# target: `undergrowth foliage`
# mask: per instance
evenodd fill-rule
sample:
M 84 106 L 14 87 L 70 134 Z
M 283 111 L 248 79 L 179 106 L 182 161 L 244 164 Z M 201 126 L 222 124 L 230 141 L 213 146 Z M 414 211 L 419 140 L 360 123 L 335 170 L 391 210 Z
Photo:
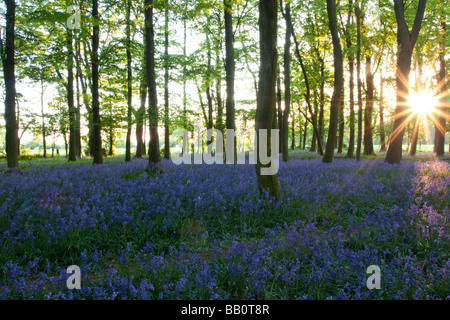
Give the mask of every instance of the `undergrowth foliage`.
M 177 166 L 165 160 L 163 173 L 150 175 L 146 172 L 147 160 L 135 160 L 130 163 L 112 163 L 99 166 L 61 164 L 33 166 L 19 174 L 0 174 L 0 299 L 450 299 L 450 260 L 449 256 L 450 238 L 450 164 L 444 161 L 420 162 L 404 162 L 400 165 L 389 165 L 380 160 L 356 162 L 344 159 L 326 165 L 319 160 L 281 162 L 279 174 L 282 198 L 277 204 L 258 193 L 254 165 L 189 165 Z M 71 265 L 80 265 L 82 275 L 81 290 L 68 290 L 66 268 Z M 377 264 L 381 270 L 381 290 L 368 290 L 366 268 Z

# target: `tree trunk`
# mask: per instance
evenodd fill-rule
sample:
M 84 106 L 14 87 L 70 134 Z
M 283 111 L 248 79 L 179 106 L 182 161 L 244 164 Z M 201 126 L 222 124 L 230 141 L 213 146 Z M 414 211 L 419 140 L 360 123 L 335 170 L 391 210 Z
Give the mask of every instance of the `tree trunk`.
M 68 161 L 73 162 L 77 161 L 77 153 L 76 130 L 76 109 L 74 103 L 74 86 L 73 61 L 74 57 L 73 48 L 73 36 L 71 28 L 67 28 L 67 47 L 68 51 L 67 58 L 67 72 L 68 70 L 67 91 L 68 106 L 69 116 L 69 157 Z
M 159 147 L 158 124 L 159 117 L 158 116 L 158 106 L 156 84 L 155 59 L 155 48 L 153 18 L 153 0 L 145 0 L 145 15 L 146 59 L 146 68 L 148 84 L 149 106 L 149 129 L 150 133 L 149 152 L 149 159 L 148 170 L 152 172 L 157 171 L 162 172 L 161 156 Z
M 381 153 L 386 151 L 386 147 L 384 121 L 384 80 L 383 75 L 380 71 L 380 144 L 381 144 L 380 149 Z
M 267 152 L 272 154 L 271 145 L 271 133 L 274 111 L 276 104 L 276 95 L 275 90 L 277 78 L 277 51 L 276 46 L 277 24 L 277 0 L 259 1 L 259 20 L 260 42 L 260 65 L 257 106 L 255 122 L 257 139 L 257 147 L 258 153 L 255 167 L 259 189 L 261 193 L 265 190 L 269 190 L 269 195 L 276 200 L 280 200 L 281 194 L 277 174 L 269 175 L 263 175 L 261 171 L 264 168 L 269 165 L 263 165 L 259 156 L 260 144 L 260 138 L 259 134 L 261 129 L 267 129 Z
M 169 119 L 169 4 L 167 0 L 165 3 L 165 22 L 164 33 L 165 37 L 164 46 L 165 50 L 164 55 L 164 71 L 165 69 L 164 78 L 164 103 L 165 101 L 164 108 L 164 159 L 170 159 L 170 142 Z
M 324 144 L 325 138 L 325 125 L 324 121 L 325 115 L 325 82 L 326 81 L 322 80 L 320 86 L 319 108 L 318 125 L 318 129 L 319 135 L 317 135 L 317 142 L 320 146 L 318 149 L 319 155 L 323 156 L 323 150 L 325 146 Z M 322 58 L 320 59 L 321 63 L 321 79 L 324 79 L 325 75 L 325 64 L 323 59 Z
M 110 144 L 109 152 L 109 156 L 113 156 L 114 154 L 114 133 L 112 128 L 110 128 L 109 133 L 109 146 Z
M 343 151 L 344 131 L 345 120 L 344 109 L 345 104 L 344 97 L 345 94 L 344 83 L 343 86 L 340 99 L 341 99 L 340 103 L 339 112 L 339 135 L 338 148 L 338 152 L 340 155 Z
M 137 144 L 135 157 L 142 159 L 145 153 L 145 145 L 143 140 L 144 130 L 143 126 L 145 114 L 145 107 L 147 95 L 147 86 L 144 77 L 141 79 L 140 96 L 140 107 L 137 113 L 136 118 L 136 136 Z
M 417 112 L 412 120 L 413 125 L 411 141 L 411 146 L 409 151 L 409 155 L 413 157 L 416 153 L 417 149 L 418 135 L 419 137 L 420 122 L 421 120 L 418 113 Z M 420 93 L 422 91 L 421 87 L 422 65 L 421 61 L 420 60 L 420 51 L 418 47 L 416 51 L 417 55 L 417 59 L 416 76 L 415 82 L 416 86 L 416 91 Z
M 82 92 L 83 100 L 87 113 L 88 127 L 88 149 L 87 156 L 93 156 L 92 149 L 93 124 L 93 116 L 92 109 L 89 104 L 89 100 L 87 94 L 87 80 L 85 80 L 80 64 L 81 56 L 81 45 L 78 41 L 76 44 L 77 56 L 77 60 L 78 62 L 77 67 L 77 71 L 80 76 L 79 78 Z M 87 59 L 86 62 L 87 64 Z
M 130 20 L 131 12 L 131 7 L 132 5 L 131 0 L 127 0 L 126 27 L 126 44 L 127 66 L 127 125 L 126 146 L 126 150 L 125 161 L 131 161 L 131 141 L 132 119 L 132 67 L 131 44 L 131 18 Z
M 7 167 L 10 169 L 18 168 L 18 129 L 16 117 L 16 111 L 15 102 L 16 96 L 15 73 L 15 48 L 14 44 L 15 32 L 15 17 L 16 5 L 14 0 L 5 0 L 6 8 L 6 33 L 5 46 L 3 49 L 3 42 L 0 38 L 3 69 L 5 84 L 5 111 L 4 115 L 6 124 L 6 141 Z
M 445 58 L 445 45 L 446 25 L 446 21 L 444 15 L 441 15 L 441 21 L 440 26 L 441 30 L 439 44 L 439 60 L 440 64 L 439 73 L 438 77 L 441 94 L 440 95 L 440 103 L 438 109 L 439 110 L 436 128 L 437 135 L 436 148 L 436 156 L 443 156 L 444 154 L 445 139 L 446 127 L 446 117 L 443 115 L 447 114 L 447 100 L 448 96 L 447 89 L 446 77 Z
M 409 79 L 412 54 L 419 34 L 424 14 L 426 4 L 426 0 L 419 0 L 419 2 L 413 27 L 411 32 L 410 32 L 405 19 L 404 12 L 404 4 L 402 0 L 394 0 L 394 6 L 398 28 L 397 39 L 399 50 L 397 54 L 397 72 L 396 76 L 397 92 L 397 96 L 393 130 L 385 160 L 385 161 L 391 164 L 398 163 L 402 160 L 402 145 L 404 132 L 409 116 L 408 111 Z
M 316 152 L 316 147 L 317 141 L 320 136 L 321 128 L 318 124 L 317 119 L 317 114 L 319 113 L 318 108 L 319 110 L 318 103 L 317 93 L 318 92 L 314 91 L 314 113 L 310 112 L 313 128 L 318 128 L 315 130 L 313 130 L 313 132 L 310 149 L 311 152 Z M 319 147 L 321 146 L 320 141 L 319 139 Z
M 349 72 L 349 87 L 350 109 L 349 126 L 350 130 L 349 137 L 349 143 L 347 153 L 347 158 L 354 158 L 355 133 L 355 121 L 354 98 L 354 56 L 350 49 L 351 49 L 353 45 L 351 40 L 349 30 L 352 17 L 352 11 L 353 1 L 349 0 L 349 8 L 347 17 L 346 38 L 346 44 L 348 52 Z
M 295 121 L 294 114 L 292 114 L 292 119 L 291 124 L 292 130 L 291 128 L 292 132 L 291 130 L 292 135 L 291 146 L 291 150 L 295 150 L 295 139 L 296 135 L 295 134 Z
M 93 26 L 92 49 L 92 113 L 93 121 L 92 144 L 93 162 L 96 164 L 102 164 L 103 162 L 102 144 L 101 133 L 101 123 L 99 107 L 99 58 L 98 54 L 99 44 L 99 25 L 98 0 L 93 0 L 93 5 L 92 14 L 94 21 Z
M 374 76 L 371 69 L 372 69 L 371 57 L 367 55 L 366 60 L 366 85 L 367 89 L 366 98 L 366 106 L 364 112 L 364 155 L 375 155 L 373 144 L 372 121 L 372 117 L 374 100 Z
M 331 102 L 330 121 L 327 142 L 325 152 L 322 161 L 326 163 L 331 163 L 334 155 L 334 147 L 339 117 L 340 98 L 343 86 L 343 61 L 337 24 L 336 4 L 335 0 L 327 0 L 327 9 L 329 20 L 329 28 L 332 35 L 334 63 L 334 89 Z
M 225 28 L 225 35 L 226 57 L 226 65 L 225 63 L 227 93 L 226 104 L 226 129 L 235 130 L 235 100 L 234 96 L 235 90 L 235 70 L 234 47 L 234 40 L 232 20 L 232 8 L 233 0 L 224 0 L 225 10 L 224 8 Z M 235 162 L 237 157 L 236 146 L 236 136 L 234 139 L 234 153 L 235 159 L 227 159 L 227 162 Z
M 305 118 L 304 130 L 303 135 L 303 139 L 302 150 L 305 150 L 306 148 L 306 142 L 307 132 L 308 126 L 308 122 Z
M 209 36 L 207 33 L 207 64 L 206 87 L 206 91 L 208 107 L 208 114 L 207 129 L 212 129 L 213 127 L 213 98 L 211 92 L 211 82 L 212 68 L 211 45 Z
M 220 130 L 223 134 L 224 130 L 223 117 L 223 112 L 222 89 L 222 63 L 220 55 L 222 49 L 221 32 L 221 28 L 217 28 L 219 29 L 219 34 L 216 47 L 216 71 L 215 71 L 217 75 L 216 80 L 216 92 L 217 112 L 216 129 Z M 220 23 L 220 15 L 218 18 Z
M 42 125 L 42 129 L 43 149 L 43 158 L 47 158 L 47 154 L 46 135 L 45 121 L 44 104 L 44 83 L 43 79 L 40 80 L 41 84 L 41 90 L 40 94 L 41 104 L 41 111 Z
M 287 2 L 286 5 L 285 12 L 283 12 L 283 2 L 284 0 L 280 0 L 280 4 L 283 15 L 285 19 L 286 27 L 285 39 L 284 54 L 284 73 L 285 95 L 285 108 L 283 114 L 283 131 L 282 135 L 283 139 L 282 153 L 283 161 L 289 161 L 289 147 L 288 143 L 289 135 L 289 118 L 290 114 L 291 94 L 290 66 L 290 61 L 291 35 L 292 31 L 291 16 L 290 2 Z
M 76 77 L 75 75 L 76 83 L 76 98 L 77 102 L 76 113 L 76 157 L 81 159 L 82 157 L 81 131 L 81 112 L 80 89 L 80 76 L 81 78 L 80 69 L 80 62 L 78 58 L 77 41 L 75 44 L 75 48 L 76 52 L 75 56 L 76 66 Z
M 347 157 L 349 158 L 353 158 L 354 156 L 355 133 L 355 126 L 354 93 L 354 60 L 351 58 L 349 58 L 349 66 L 350 72 L 349 70 L 350 75 L 349 79 L 350 83 L 349 93 L 350 95 L 350 120 L 349 118 L 350 123 L 349 146 L 348 145 Z
M 357 93 L 358 97 L 357 98 L 358 108 L 357 141 L 356 160 L 360 161 L 361 157 L 362 135 L 362 119 L 363 115 L 362 100 L 362 92 L 361 69 L 361 12 L 359 7 L 355 7 L 355 12 L 357 28 L 357 55 L 356 59 L 357 79 Z
M 280 69 L 278 63 L 277 64 L 277 93 L 276 91 L 277 99 L 277 113 L 276 111 L 277 117 L 277 127 L 279 130 L 279 153 L 283 153 L 283 117 L 282 102 L 281 81 Z

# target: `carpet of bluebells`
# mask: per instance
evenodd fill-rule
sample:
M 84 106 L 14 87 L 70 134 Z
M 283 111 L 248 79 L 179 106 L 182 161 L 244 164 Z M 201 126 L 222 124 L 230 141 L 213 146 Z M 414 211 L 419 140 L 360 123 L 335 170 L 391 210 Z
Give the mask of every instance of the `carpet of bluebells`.
M 163 174 L 146 173 L 147 160 L 134 160 L 130 163 L 116 163 L 93 165 L 81 161 L 76 164 L 34 165 L 20 173 L 0 173 L 0 299 L 302 299 L 450 299 L 450 163 L 443 161 L 404 161 L 399 165 L 389 165 L 380 160 L 364 161 L 336 160 L 330 165 L 317 160 L 302 161 L 294 160 L 280 165 L 279 178 L 283 196 L 276 204 L 269 197 L 258 195 L 254 165 L 175 165 L 168 161 L 163 163 Z M 66 285 L 69 265 L 78 265 L 82 270 L 81 290 L 69 290 Z M 378 265 L 381 271 L 381 289 L 368 290 L 367 285 L 369 265 Z

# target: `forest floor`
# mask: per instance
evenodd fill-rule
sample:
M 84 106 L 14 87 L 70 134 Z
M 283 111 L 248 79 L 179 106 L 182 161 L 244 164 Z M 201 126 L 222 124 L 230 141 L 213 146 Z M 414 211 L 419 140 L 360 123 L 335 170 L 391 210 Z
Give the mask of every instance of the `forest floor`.
M 382 159 L 358 161 L 343 159 L 338 155 L 332 164 L 325 164 L 312 153 L 296 152 L 288 163 L 280 163 L 279 178 L 283 197 L 276 203 L 266 196 L 259 196 L 253 165 L 174 165 L 171 161 L 163 160 L 163 174 L 146 173 L 147 160 L 136 160 L 125 164 L 122 157 L 106 158 L 104 165 L 91 165 L 91 158 L 68 164 L 64 158 L 23 161 L 21 173 L 0 172 L 0 299 L 324 299 L 450 299 L 450 163 L 445 159 L 434 159 L 431 154 L 416 158 L 421 161 L 404 160 L 400 165 L 386 165 Z M 67 286 L 67 267 L 75 264 L 81 268 L 81 290 L 71 290 Z M 381 272 L 379 289 L 368 289 L 369 266 L 378 266 Z

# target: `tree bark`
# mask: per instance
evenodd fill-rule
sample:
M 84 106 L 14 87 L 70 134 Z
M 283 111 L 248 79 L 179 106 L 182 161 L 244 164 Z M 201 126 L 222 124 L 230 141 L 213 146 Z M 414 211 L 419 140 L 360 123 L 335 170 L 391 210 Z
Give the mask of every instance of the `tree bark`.
M 71 28 L 67 28 L 67 47 L 68 51 L 67 58 L 67 69 L 68 73 L 67 84 L 67 97 L 68 101 L 69 121 L 69 156 L 68 160 L 71 162 L 77 161 L 77 153 L 76 130 L 76 109 L 74 103 L 74 86 L 73 61 L 74 57 L 73 48 L 73 36 Z
M 334 89 L 331 102 L 330 121 L 327 142 L 325 152 L 322 161 L 326 163 L 331 163 L 333 159 L 335 142 L 338 123 L 340 100 L 340 98 L 343 86 L 343 62 L 342 53 L 337 25 L 336 3 L 335 0 L 327 0 L 327 9 L 329 20 L 329 28 L 332 35 L 334 64 Z
M 276 121 L 277 123 L 277 127 L 279 130 L 279 153 L 283 153 L 283 117 L 282 102 L 281 81 L 281 77 L 279 64 L 277 62 L 277 89 L 276 93 L 277 97 L 277 113 L 276 111 L 277 117 Z
M 126 146 L 126 150 L 125 161 L 131 161 L 131 141 L 132 119 L 132 67 L 131 44 L 131 7 L 132 5 L 131 0 L 127 0 L 126 27 L 126 44 L 127 66 L 127 125 Z
M 305 119 L 304 129 L 303 133 L 303 137 L 302 150 L 305 150 L 306 148 L 306 141 L 307 133 L 308 125 L 308 121 Z
M 381 143 L 380 150 L 381 152 L 385 152 L 386 150 L 385 127 L 384 129 L 384 80 L 382 72 L 380 75 L 380 145 Z
M 234 47 L 234 40 L 232 20 L 232 8 L 233 0 L 224 0 L 225 10 L 224 8 L 225 30 L 226 63 L 225 65 L 226 77 L 226 90 L 227 94 L 226 103 L 226 129 L 230 129 L 235 130 L 235 96 L 234 98 L 235 90 L 235 70 Z M 227 159 L 227 161 L 234 162 L 236 161 L 237 152 L 236 151 L 236 139 L 235 137 L 234 146 L 234 151 L 235 159 Z
M 99 25 L 98 0 L 93 0 L 92 14 L 94 21 L 93 26 L 92 49 L 92 111 L 93 123 L 92 142 L 92 146 L 93 160 L 94 164 L 102 164 L 103 162 L 102 144 L 101 133 L 101 122 L 99 106 L 99 58 L 98 54 L 99 44 L 99 31 L 100 33 Z
M 145 0 L 145 15 L 146 59 L 146 68 L 148 85 L 149 107 L 149 129 L 150 133 L 149 150 L 149 159 L 148 170 L 152 172 L 157 171 L 162 173 L 161 155 L 159 147 L 158 124 L 159 117 L 158 116 L 158 106 L 156 84 L 155 59 L 155 48 L 153 18 L 153 0 Z
M 441 29 L 440 35 L 439 46 L 439 63 L 440 65 L 438 79 L 439 79 L 440 93 L 440 103 L 438 107 L 438 116 L 436 128 L 437 135 L 436 148 L 436 156 L 443 156 L 444 154 L 445 141 L 446 125 L 446 119 L 445 115 L 447 114 L 447 98 L 448 98 L 446 77 L 445 56 L 445 48 L 446 22 L 445 17 L 443 14 L 441 17 L 440 29 Z
M 165 3 L 165 22 L 164 33 L 165 37 L 164 46 L 165 50 L 164 55 L 164 71 L 165 69 L 164 78 L 164 159 L 170 159 L 170 141 L 169 118 L 169 4 L 167 0 Z
M 343 83 L 341 95 L 340 99 L 341 99 L 340 103 L 339 112 L 339 131 L 338 152 L 340 155 L 343 151 L 344 132 L 345 120 L 344 110 L 345 102 L 344 97 L 345 99 L 345 92 L 344 83 Z
M 371 57 L 367 55 L 366 60 L 366 85 L 367 89 L 366 96 L 366 106 L 364 112 L 364 155 L 375 155 L 373 144 L 372 115 L 373 111 L 374 97 L 374 76 L 372 72 L 372 66 Z
M 0 41 L 2 47 L 1 51 L 3 66 L 3 70 L 5 82 L 5 111 L 4 115 L 6 124 L 6 143 L 7 167 L 10 169 L 18 168 L 19 165 L 18 160 L 18 128 L 16 116 L 16 108 L 15 103 L 16 95 L 15 72 L 15 47 L 14 43 L 15 33 L 15 19 L 16 5 L 14 0 L 5 0 L 6 8 L 6 36 L 4 48 L 3 47 L 3 40 Z
M 81 96 L 80 89 L 80 80 L 81 76 L 80 71 L 80 62 L 78 58 L 77 40 L 75 44 L 75 49 L 76 75 L 75 77 L 76 81 L 76 98 L 77 102 L 76 113 L 76 157 L 81 159 L 82 157 L 81 131 L 81 103 L 80 98 L 81 100 L 80 94 Z
M 420 120 L 421 120 L 418 113 L 417 112 L 412 120 L 413 126 L 412 132 L 411 143 L 409 154 L 410 156 L 414 156 L 416 153 L 417 149 L 417 145 L 419 133 L 420 125 Z M 422 65 L 421 61 L 420 60 L 420 52 L 418 47 L 416 51 L 417 55 L 417 69 L 415 82 L 416 86 L 416 91 L 420 93 L 422 91 L 421 87 Z
M 261 129 L 267 129 L 268 133 L 267 146 L 268 153 L 274 152 L 271 149 L 271 131 L 275 106 L 276 108 L 276 95 L 275 90 L 277 78 L 277 51 L 276 46 L 277 24 L 277 0 L 259 1 L 259 20 L 260 42 L 260 65 L 257 106 L 255 122 L 257 139 L 257 150 L 260 150 L 260 144 L 259 133 Z M 258 153 L 255 167 L 259 189 L 261 193 L 265 190 L 269 190 L 269 195 L 276 200 L 280 200 L 281 194 L 277 174 L 271 175 L 261 175 L 261 169 L 267 166 L 262 164 Z
M 45 121 L 44 104 L 44 83 L 43 79 L 40 80 L 41 84 L 41 94 L 40 98 L 41 102 L 41 112 L 42 124 L 41 131 L 42 129 L 43 148 L 43 158 L 47 158 L 47 154 L 46 135 Z
M 424 15 L 426 4 L 426 0 L 419 0 L 413 27 L 410 33 L 404 14 L 404 4 L 402 0 L 394 0 L 394 7 L 398 28 L 397 37 L 397 41 L 399 48 L 397 55 L 397 71 L 396 75 L 397 95 L 393 131 L 391 135 L 388 149 L 385 160 L 388 163 L 392 164 L 401 162 L 402 156 L 402 146 L 404 131 L 408 121 L 408 107 L 409 85 L 409 81 L 412 53 L 418 37 Z
M 136 136 L 137 144 L 135 157 L 142 159 L 145 153 L 145 146 L 143 138 L 144 132 L 144 126 L 143 126 L 145 114 L 145 108 L 147 96 L 147 84 L 143 76 L 141 80 L 140 91 L 140 107 L 137 113 L 136 118 Z
M 362 92 L 361 69 L 361 11 L 358 5 L 355 9 L 356 22 L 357 28 L 357 55 L 356 59 L 357 85 L 357 98 L 358 108 L 357 141 L 356 160 L 360 161 L 361 157 L 362 135 L 362 119 L 363 115 L 362 100 Z
M 290 55 L 292 27 L 291 20 L 291 11 L 290 2 L 286 3 L 285 11 L 283 13 L 283 2 L 286 0 L 280 0 L 280 4 L 281 10 L 285 19 L 286 29 L 285 37 L 284 56 L 284 74 L 285 96 L 285 106 L 283 114 L 283 130 L 282 135 L 283 139 L 282 154 L 283 161 L 286 162 L 289 160 L 289 146 L 288 142 L 289 136 L 289 119 L 290 115 L 291 95 L 290 65 Z

